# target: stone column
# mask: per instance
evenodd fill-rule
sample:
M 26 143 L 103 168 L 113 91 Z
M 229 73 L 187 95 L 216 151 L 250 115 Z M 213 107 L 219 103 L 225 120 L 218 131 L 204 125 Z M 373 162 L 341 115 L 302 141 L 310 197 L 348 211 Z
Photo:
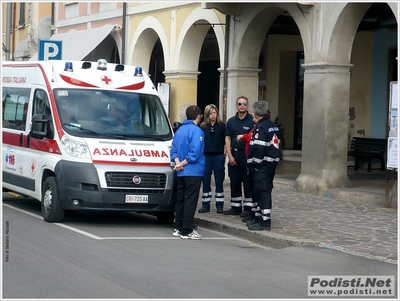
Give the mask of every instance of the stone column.
M 249 107 L 248 107 L 250 114 L 252 109 L 251 107 L 254 102 L 258 100 L 258 86 L 259 78 L 258 74 L 261 70 L 257 68 L 227 68 L 228 75 L 227 108 L 227 117 L 228 119 L 232 116 L 237 113 L 236 106 L 236 99 L 240 96 L 246 96 L 249 100 Z
M 190 105 L 197 105 L 197 84 L 198 76 L 199 72 L 195 71 L 164 71 L 165 76 L 165 82 L 171 83 L 170 106 L 170 116 L 169 116 L 171 124 L 176 121 L 181 122 L 186 118 L 186 108 Z
M 347 172 L 348 128 L 349 119 L 350 71 L 351 65 L 328 63 L 316 63 L 312 64 L 303 64 L 305 70 L 304 79 L 303 131 L 302 140 L 302 160 L 301 173 L 296 180 L 296 189 L 299 191 L 321 195 L 325 193 L 326 189 L 338 187 L 350 187 L 351 185 Z

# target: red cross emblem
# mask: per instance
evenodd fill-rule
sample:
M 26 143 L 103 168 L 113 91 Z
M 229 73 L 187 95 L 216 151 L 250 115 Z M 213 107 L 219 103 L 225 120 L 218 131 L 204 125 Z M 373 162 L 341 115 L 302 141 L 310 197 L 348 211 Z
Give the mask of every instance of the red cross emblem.
M 106 85 L 111 85 L 112 83 L 112 79 L 106 75 L 101 77 L 101 82 L 105 84 Z
M 274 134 L 272 141 L 273 139 L 273 145 L 274 147 L 279 148 L 279 140 L 276 134 Z

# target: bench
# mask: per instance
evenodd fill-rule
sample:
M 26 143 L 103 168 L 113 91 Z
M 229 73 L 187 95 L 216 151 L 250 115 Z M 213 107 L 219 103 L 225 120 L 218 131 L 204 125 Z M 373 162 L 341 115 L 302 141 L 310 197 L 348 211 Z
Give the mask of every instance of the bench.
M 362 159 L 367 160 L 368 164 L 367 172 L 369 172 L 373 169 L 371 167 L 373 159 L 379 159 L 381 164 L 381 170 L 385 172 L 385 167 L 384 156 L 386 151 L 387 145 L 387 139 L 370 138 L 356 137 L 352 137 L 350 148 L 348 152 L 348 156 L 353 156 L 355 161 L 354 170 L 360 168 L 359 160 Z

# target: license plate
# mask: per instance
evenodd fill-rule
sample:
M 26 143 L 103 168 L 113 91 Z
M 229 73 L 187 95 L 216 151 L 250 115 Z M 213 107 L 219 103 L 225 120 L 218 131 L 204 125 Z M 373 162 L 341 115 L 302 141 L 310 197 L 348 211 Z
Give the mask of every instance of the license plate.
M 148 195 L 126 195 L 125 198 L 125 202 L 128 203 L 148 203 Z

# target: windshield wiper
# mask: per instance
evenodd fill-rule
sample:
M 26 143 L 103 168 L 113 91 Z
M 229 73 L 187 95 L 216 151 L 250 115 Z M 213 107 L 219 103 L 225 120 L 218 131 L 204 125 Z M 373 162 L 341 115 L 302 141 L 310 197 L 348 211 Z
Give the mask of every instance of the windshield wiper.
M 162 141 L 164 141 L 164 138 L 158 136 L 148 135 L 142 135 L 144 136 L 140 136 L 140 138 L 151 139 Z
M 73 127 L 79 129 L 84 132 L 90 134 L 98 136 L 105 136 L 113 138 L 122 139 L 128 139 L 128 136 L 125 134 L 120 135 L 107 133 L 100 133 L 87 128 L 82 127 L 78 124 L 70 123 L 63 123 L 64 126 L 68 126 Z
M 149 135 L 145 135 L 139 134 L 141 135 L 131 134 L 133 135 L 127 134 L 119 134 L 105 133 L 101 133 L 82 127 L 78 124 L 72 123 L 63 123 L 64 126 L 67 126 L 76 128 L 86 133 L 98 136 L 104 136 L 113 138 L 118 139 L 122 139 L 126 140 L 131 139 L 143 139 L 141 138 L 147 139 L 151 139 L 160 141 L 164 141 L 164 138 L 157 136 Z
M 79 129 L 84 132 L 87 133 L 99 136 L 101 134 L 97 132 L 80 126 L 80 125 L 73 123 L 63 123 L 64 127 L 65 126 L 73 127 Z

